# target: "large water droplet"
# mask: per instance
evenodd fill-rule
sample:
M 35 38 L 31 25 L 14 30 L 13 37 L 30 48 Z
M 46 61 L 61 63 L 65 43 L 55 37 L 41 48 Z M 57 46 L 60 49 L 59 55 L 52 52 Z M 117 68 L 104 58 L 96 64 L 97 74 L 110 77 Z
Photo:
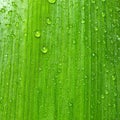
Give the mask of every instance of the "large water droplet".
M 41 49 L 42 53 L 46 54 L 48 51 L 49 50 L 45 47 L 44 47 Z
M 56 0 L 48 0 L 48 2 L 53 4 L 54 2 L 55 4 Z
M 41 34 L 40 31 L 36 31 L 35 33 L 35 37 L 38 38 L 42 35 Z

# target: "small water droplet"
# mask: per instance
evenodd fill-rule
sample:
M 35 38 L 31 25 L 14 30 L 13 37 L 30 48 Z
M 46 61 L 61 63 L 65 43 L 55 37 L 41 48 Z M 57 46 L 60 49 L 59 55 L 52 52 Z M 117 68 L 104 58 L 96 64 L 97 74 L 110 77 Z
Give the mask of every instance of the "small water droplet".
M 2 8 L 0 11 L 0 12 L 5 13 L 6 12 L 5 8 Z
M 100 7 L 96 6 L 96 10 L 100 9 L 98 8 Z
M 15 25 L 17 28 L 19 25 L 19 23 L 17 21 Z
M 107 89 L 105 92 L 105 93 L 107 96 L 109 92 L 108 91 Z
M 114 109 L 116 106 L 116 104 L 113 104 Z
M 105 2 L 107 0 L 102 0 L 102 2 Z
M 73 44 L 76 44 L 76 42 L 77 41 L 73 40 Z
M 102 13 L 102 17 L 104 18 L 105 17 L 105 13 L 103 11 Z
M 104 95 L 101 95 L 101 98 L 104 99 Z
M 112 80 L 115 81 L 116 79 L 114 75 L 112 75 Z
M 39 69 L 40 72 L 42 70 L 40 66 Z
M 95 0 L 92 0 L 93 5 L 95 2 Z
M 115 91 L 114 94 L 115 98 L 117 95 L 117 93 Z
M 41 49 L 42 53 L 46 54 L 48 51 L 49 50 L 45 47 L 44 47 Z
M 24 33 L 25 38 L 27 35 L 27 33 Z
M 51 23 L 51 22 L 50 18 L 47 18 L 47 24 L 50 25 Z
M 11 17 L 12 13 L 12 10 L 10 10 L 9 12 L 8 10 L 8 15 L 10 15 Z
M 15 7 L 17 7 L 17 4 L 14 2 L 12 2 L 12 6 Z
M 48 0 L 49 3 L 54 4 L 56 1 L 57 0 Z
M 81 23 L 84 24 L 85 22 L 85 20 L 82 20 Z
M 3 98 L 4 97 L 0 97 L 0 102 Z
M 72 107 L 73 105 L 73 103 L 69 102 L 69 107 Z
M 95 53 L 92 53 L 92 56 L 95 57 Z
M 10 27 L 11 24 L 6 24 L 5 23 L 6 27 Z
M 92 114 L 90 117 L 92 120 L 94 118 Z
M 42 35 L 41 34 L 40 31 L 36 31 L 35 33 L 35 37 L 38 38 Z
M 8 86 L 9 84 L 7 81 L 6 85 Z
M 99 28 L 95 27 L 95 31 L 98 31 L 98 29 Z

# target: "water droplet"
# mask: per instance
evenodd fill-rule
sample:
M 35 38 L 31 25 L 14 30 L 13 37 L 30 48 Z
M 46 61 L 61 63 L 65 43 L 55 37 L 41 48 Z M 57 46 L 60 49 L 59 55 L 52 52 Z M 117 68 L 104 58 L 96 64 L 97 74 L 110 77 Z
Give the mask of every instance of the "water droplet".
M 104 95 L 101 95 L 101 98 L 104 99 Z
M 95 27 L 95 31 L 98 31 L 98 29 L 99 28 Z
M 69 107 L 72 107 L 73 105 L 70 101 L 69 103 Z
M 44 47 L 41 49 L 42 53 L 46 54 L 48 51 L 49 50 L 45 47 Z
M 92 120 L 94 118 L 92 114 L 90 117 Z
M 51 23 L 51 22 L 50 18 L 47 18 L 47 24 L 50 25 Z
M 15 25 L 17 28 L 19 25 L 19 23 L 17 21 Z
M 77 41 L 73 40 L 73 44 L 76 44 L 76 42 Z
M 112 77 L 113 82 L 114 81 L 116 80 L 116 79 L 114 75 Z
M 11 17 L 12 13 L 12 10 L 10 10 L 9 12 L 8 10 L 8 15 L 10 15 Z
M 85 22 L 85 20 L 82 20 L 81 23 L 84 24 Z
M 114 109 L 116 106 L 116 104 L 113 104 Z
M 54 4 L 56 1 L 57 0 L 48 0 L 49 3 Z
M 93 5 L 95 2 L 95 0 L 92 0 Z
M 4 97 L 0 97 L 0 102 L 3 98 Z
M 120 10 L 120 8 L 118 7 L 116 9 L 118 13 Z
M 105 92 L 106 95 L 109 93 L 107 89 Z
M 100 9 L 98 8 L 100 7 L 96 6 L 96 10 Z
M 17 7 L 17 4 L 14 2 L 12 2 L 12 6 L 15 7 Z
M 5 23 L 6 27 L 10 27 L 11 24 L 6 24 Z
M 6 85 L 8 86 L 9 84 L 7 81 Z
M 95 55 L 95 53 L 92 53 L 93 58 Z
M 117 95 L 116 91 L 114 94 L 115 98 Z
M 25 38 L 27 35 L 27 33 L 24 33 Z
M 41 34 L 40 31 L 36 31 L 35 33 L 35 37 L 38 38 L 42 35 Z
M 102 17 L 104 18 L 105 17 L 105 13 L 103 11 L 102 13 Z
M 2 8 L 0 11 L 0 12 L 5 13 L 6 12 L 5 8 Z

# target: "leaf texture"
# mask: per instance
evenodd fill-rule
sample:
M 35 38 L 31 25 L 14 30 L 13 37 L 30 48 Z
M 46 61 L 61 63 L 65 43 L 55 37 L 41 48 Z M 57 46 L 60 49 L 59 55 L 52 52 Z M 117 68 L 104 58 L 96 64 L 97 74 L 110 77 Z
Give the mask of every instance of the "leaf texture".
M 55 0 L 31 0 L 0 0 L 0 120 L 120 120 L 120 46 L 120 0 Z

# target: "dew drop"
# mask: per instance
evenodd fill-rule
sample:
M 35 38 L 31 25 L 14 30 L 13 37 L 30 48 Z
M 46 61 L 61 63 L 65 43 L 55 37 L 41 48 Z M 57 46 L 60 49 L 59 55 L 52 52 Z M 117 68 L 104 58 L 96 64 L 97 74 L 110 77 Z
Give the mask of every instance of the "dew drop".
M 72 107 L 73 105 L 70 101 L 69 103 L 69 107 Z
M 100 7 L 96 6 L 96 10 L 100 9 L 98 8 Z
M 103 11 L 102 13 L 102 17 L 104 18 L 105 17 L 105 13 Z
M 27 35 L 27 33 L 24 33 L 25 38 Z
M 12 10 L 10 10 L 9 12 L 8 10 L 8 15 L 11 16 L 12 14 Z
M 99 28 L 95 27 L 95 31 L 98 31 L 98 29 Z
M 39 72 L 42 70 L 40 66 L 39 68 Z
M 117 95 L 117 93 L 115 91 L 114 94 L 115 98 Z
M 12 6 L 14 7 L 18 7 L 17 6 L 15 2 L 12 2 Z
M 6 24 L 5 23 L 6 27 L 10 27 L 11 24 Z
M 42 35 L 41 34 L 40 31 L 36 31 L 35 33 L 35 37 L 38 38 Z
M 76 42 L 77 41 L 73 40 L 73 44 L 76 44 Z
M 107 96 L 109 92 L 106 90 L 105 93 Z
M 0 12 L 5 13 L 6 12 L 5 8 L 2 8 L 0 11 Z
M 93 5 L 95 2 L 95 0 L 92 0 Z
M 116 79 L 114 75 L 112 75 L 112 80 L 115 81 Z
M 42 53 L 46 54 L 48 51 L 49 50 L 45 47 L 44 47 L 41 49 Z
M 84 24 L 85 22 L 85 20 L 82 20 L 81 23 Z
M 92 56 L 95 57 L 95 53 L 92 53 Z
M 17 28 L 19 25 L 19 23 L 17 21 L 15 25 Z
M 104 95 L 101 95 L 101 98 L 104 99 Z
M 48 0 L 49 3 L 54 4 L 56 1 L 57 0 Z
M 49 26 L 51 23 L 51 22 L 50 18 L 47 18 L 47 21 L 46 21 Z

